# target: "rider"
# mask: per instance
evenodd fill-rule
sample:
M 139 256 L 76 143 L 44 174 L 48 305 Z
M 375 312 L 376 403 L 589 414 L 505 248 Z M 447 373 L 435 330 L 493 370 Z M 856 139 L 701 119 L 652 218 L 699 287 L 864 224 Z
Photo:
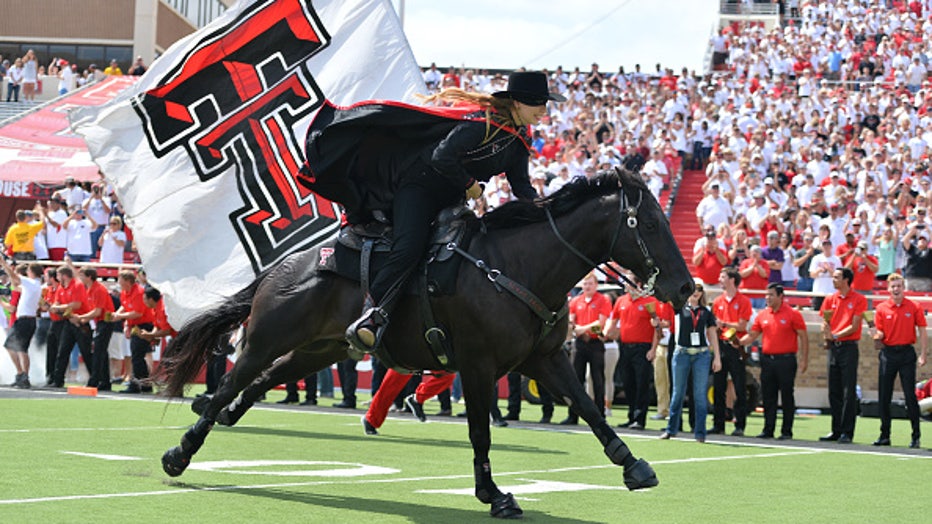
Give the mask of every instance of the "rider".
M 529 181 L 528 166 L 530 143 L 528 127 L 539 122 L 550 100 L 561 102 L 566 98 L 549 91 L 546 75 L 540 72 L 515 72 L 509 76 L 508 90 L 487 94 L 448 89 L 426 98 L 426 102 L 453 105 L 444 109 L 414 107 L 396 103 L 360 104 L 347 109 L 337 109 L 328 105 L 321 109 L 310 129 L 307 142 L 307 163 L 299 176 L 302 183 L 323 196 L 343 204 L 349 223 L 364 224 L 380 213 L 392 215 L 393 244 L 386 264 L 374 279 L 364 301 L 362 316 L 350 325 L 346 332 L 347 340 L 357 349 L 369 353 L 377 346 L 398 292 L 421 259 L 427 247 L 430 225 L 439 211 L 462 200 L 464 190 L 467 198 L 476 199 L 483 193 L 479 183 L 504 172 L 517 198 L 531 200 L 538 196 Z

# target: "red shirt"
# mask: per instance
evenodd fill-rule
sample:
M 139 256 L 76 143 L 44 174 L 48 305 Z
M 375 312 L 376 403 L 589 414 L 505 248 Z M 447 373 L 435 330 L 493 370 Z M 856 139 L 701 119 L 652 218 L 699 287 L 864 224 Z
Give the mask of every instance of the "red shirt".
M 866 291 L 870 291 L 873 289 L 875 272 L 871 271 L 867 265 L 865 259 L 875 265 L 879 264 L 877 258 L 871 255 L 860 256 L 852 255 L 855 257 L 852 266 L 852 270 L 854 274 L 851 286 L 853 290 Z
M 121 307 L 128 312 L 136 312 L 141 313 L 140 317 L 125 320 L 127 326 L 134 326 L 147 323 L 152 324 L 154 321 L 154 314 L 153 310 L 145 305 L 144 298 L 144 290 L 142 286 L 138 284 L 134 284 L 129 291 L 121 290 L 120 297 Z
M 806 326 L 801 313 L 784 303 L 774 312 L 769 306 L 761 310 L 755 318 L 751 331 L 762 333 L 762 351 L 764 355 L 792 354 L 798 352 L 798 343 L 797 330 L 805 330 Z
M 87 299 L 91 306 L 91 309 L 100 308 L 101 312 L 94 320 L 101 320 L 107 312 L 111 313 L 114 312 L 114 307 L 112 299 L 106 287 L 100 281 L 93 281 L 90 288 L 87 291 Z
M 844 298 L 837 292 L 825 298 L 825 299 L 819 312 L 833 311 L 833 315 L 829 324 L 833 333 L 852 325 L 854 317 L 862 315 L 867 310 L 867 299 L 862 295 L 852 290 Z M 837 339 L 839 341 L 852 341 L 857 342 L 861 336 L 861 327 L 856 332 L 845 337 Z
M 729 301 L 727 297 L 724 293 L 714 300 L 712 306 L 712 311 L 716 319 L 729 323 L 737 323 L 741 320 L 750 321 L 753 312 L 750 299 L 738 291 L 733 299 Z M 745 331 L 737 331 L 736 335 L 740 337 L 747 333 Z
M 916 339 L 916 328 L 925 328 L 927 324 L 924 311 L 914 302 L 905 297 L 899 307 L 891 298 L 876 305 L 875 325 L 878 330 L 884 333 L 883 344 L 890 346 L 915 344 Z
M 653 303 L 657 307 L 659 301 L 652 296 L 639 298 L 632 301 L 630 295 L 626 294 L 617 299 L 611 314 L 613 321 L 618 322 L 620 342 L 628 344 L 643 343 L 652 343 L 655 331 L 654 327 L 651 323 L 651 314 L 647 311 L 646 304 Z
M 741 283 L 739 287 L 744 290 L 765 290 L 769 281 L 770 270 L 766 260 L 761 259 L 756 265 L 764 269 L 766 276 L 761 276 L 757 270 L 752 270 L 750 275 L 742 277 Z M 753 265 L 755 265 L 755 259 L 751 258 L 747 258 L 739 265 L 739 271 L 742 272 Z M 748 293 L 748 295 L 757 296 L 761 296 L 765 293 L 762 292 Z
M 177 333 L 168 322 L 163 299 L 160 299 L 152 310 L 154 313 L 154 325 L 157 330 L 171 330 L 171 336 L 175 336 Z
M 717 245 L 717 240 L 715 240 L 714 252 L 710 253 L 706 247 L 699 248 L 705 251 L 702 261 L 696 268 L 696 274 L 704 283 L 712 285 L 718 282 L 719 275 L 724 266 L 717 258 L 716 253 L 722 251 Z M 723 252 L 724 257 L 727 262 L 727 254 Z
M 584 325 L 589 324 L 600 319 L 600 315 L 607 317 L 611 315 L 612 309 L 612 305 L 608 298 L 597 292 L 588 300 L 582 293 L 569 301 L 569 313 L 575 324 L 580 325 Z
M 58 288 L 60 287 L 58 283 L 52 280 L 50 284 L 43 288 L 42 292 L 42 296 L 46 303 L 50 304 L 54 304 Z M 49 312 L 51 321 L 59 321 L 63 318 L 58 314 L 50 310 Z
M 75 302 L 81 303 L 72 313 L 83 314 L 89 312 L 91 308 L 87 308 L 87 299 L 85 287 L 76 279 L 72 279 L 68 286 L 61 283 L 56 291 L 53 304 L 66 305 Z

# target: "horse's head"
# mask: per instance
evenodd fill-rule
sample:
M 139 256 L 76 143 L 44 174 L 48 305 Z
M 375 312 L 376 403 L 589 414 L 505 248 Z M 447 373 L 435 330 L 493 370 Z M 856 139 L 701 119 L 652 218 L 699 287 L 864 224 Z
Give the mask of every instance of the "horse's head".
M 682 307 L 694 289 L 693 279 L 674 239 L 668 219 L 640 176 L 620 168 L 614 168 L 620 188 L 618 197 L 619 203 L 619 218 L 610 249 L 612 259 L 631 271 L 648 287 L 652 286 L 658 299 L 671 302 L 677 310 Z

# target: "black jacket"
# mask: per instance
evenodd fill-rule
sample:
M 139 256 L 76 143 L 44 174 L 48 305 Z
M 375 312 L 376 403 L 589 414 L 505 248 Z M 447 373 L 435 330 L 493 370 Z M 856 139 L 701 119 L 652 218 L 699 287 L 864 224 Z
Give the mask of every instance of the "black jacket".
M 498 125 L 487 120 L 484 113 L 473 110 L 425 108 L 390 102 L 374 103 L 367 102 L 344 108 L 337 108 L 326 102 L 309 128 L 306 144 L 306 163 L 298 177 L 300 183 L 324 197 L 342 204 L 350 211 L 361 209 L 390 209 L 395 190 L 408 178 L 428 170 L 443 178 L 455 189 L 464 191 L 475 181 L 486 181 L 501 173 L 505 173 L 516 196 L 523 199 L 533 199 L 538 195 L 531 185 L 528 174 L 529 140 L 526 127 L 518 130 Z

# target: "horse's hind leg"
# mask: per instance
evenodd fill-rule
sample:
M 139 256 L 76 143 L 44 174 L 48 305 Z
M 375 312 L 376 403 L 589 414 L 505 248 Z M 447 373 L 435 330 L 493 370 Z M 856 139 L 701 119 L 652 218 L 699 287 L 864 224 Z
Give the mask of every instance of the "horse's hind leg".
M 181 440 L 180 445 L 170 449 L 162 456 L 163 471 L 170 476 L 180 476 L 190 463 L 190 460 L 203 444 L 207 436 L 212 429 L 220 410 L 232 402 L 232 400 L 281 354 L 271 352 L 251 351 L 249 342 L 229 373 L 225 376 L 214 395 L 196 423 L 186 431 Z
M 500 491 L 492 479 L 489 455 L 491 443 L 489 411 L 493 401 L 493 388 L 495 384 L 495 377 L 486 372 L 480 371 L 483 366 L 473 362 L 474 367 L 461 369 L 464 395 L 466 401 L 469 435 L 474 452 L 475 496 L 482 502 L 491 505 L 490 514 L 498 518 L 520 518 L 523 512 L 511 494 L 505 494 Z M 493 364 L 487 363 L 485 369 L 493 369 Z
M 586 421 L 602 445 L 605 453 L 613 463 L 624 467 L 624 481 L 629 490 L 633 490 L 656 486 L 659 482 L 653 470 L 645 460 L 635 458 L 627 446 L 607 423 L 602 414 L 601 407 L 596 406 L 579 381 L 566 355 L 559 350 L 548 355 L 532 354 L 518 369 L 523 373 L 539 381 L 552 395 L 562 397 L 574 412 Z
M 239 396 L 221 410 L 216 419 L 217 423 L 228 426 L 233 426 L 254 404 L 260 396 L 279 384 L 296 381 L 337 361 L 346 358 L 346 345 L 343 341 L 335 342 L 328 342 L 324 344 L 318 344 L 299 350 L 295 350 L 278 359 L 254 381 L 245 388 Z

